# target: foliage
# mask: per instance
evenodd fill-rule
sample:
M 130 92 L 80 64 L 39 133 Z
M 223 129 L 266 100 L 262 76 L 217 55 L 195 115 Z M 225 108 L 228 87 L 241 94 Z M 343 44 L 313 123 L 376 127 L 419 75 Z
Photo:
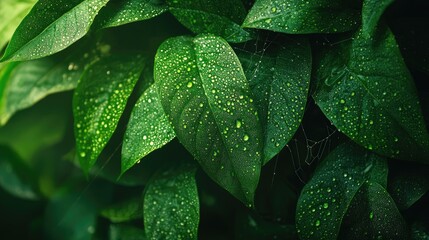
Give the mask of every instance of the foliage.
M 2 238 L 15 239 L 137 239 L 429 239 L 429 136 L 428 39 L 427 27 L 429 4 L 421 0 L 327 0 L 315 1 L 293 0 L 191 0 L 1 0 L 0 5 L 0 203 Z

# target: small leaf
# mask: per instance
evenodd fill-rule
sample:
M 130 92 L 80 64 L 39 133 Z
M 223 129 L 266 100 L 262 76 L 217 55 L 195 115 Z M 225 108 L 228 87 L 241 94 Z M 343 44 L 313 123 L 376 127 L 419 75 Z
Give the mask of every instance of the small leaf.
M 263 29 L 279 32 L 294 34 L 323 33 L 328 33 L 343 32 L 352 30 L 358 26 L 360 14 L 358 10 L 347 1 L 337 0 L 320 0 L 316 1 L 300 0 L 257 0 L 244 21 L 243 27 Z
M 73 101 L 73 106 L 75 123 L 74 127 L 75 131 L 77 150 L 79 160 L 84 171 L 87 172 L 94 164 L 115 130 L 126 105 L 128 97 L 130 96 L 143 68 L 143 61 L 142 57 L 130 54 L 126 56 L 113 56 L 103 59 L 89 67 L 84 73 L 77 86 Z
M 309 43 L 304 39 L 294 39 L 290 38 L 283 44 L 272 42 L 269 48 L 264 48 L 264 51 L 258 52 L 254 50 L 248 51 L 238 51 L 238 56 L 240 59 L 258 108 L 259 118 L 264 129 L 264 164 L 281 151 L 281 150 L 291 139 L 300 125 L 304 112 L 307 101 L 311 70 L 311 52 Z
M 24 17 L 25 17 L 30 10 L 33 5 L 35 4 L 36 0 L 1 0 L 0 3 L 0 50 L 5 46 L 12 36 L 15 30 Z
M 175 134 L 162 107 L 155 85 L 152 85 L 144 92 L 135 105 L 130 118 L 124 138 L 122 150 L 122 155 L 121 172 L 123 173 L 134 165 L 141 159 L 153 151 L 163 146 L 172 140 L 175 136 Z
M 54 54 L 68 47 L 86 34 L 94 19 L 98 12 L 109 0 L 39 0 L 17 28 L 9 44 L 1 61 L 18 61 L 35 59 Z
M 348 143 L 339 146 L 329 154 L 327 158 L 320 163 L 311 179 L 305 186 L 298 201 L 296 219 L 298 232 L 301 239 L 337 239 L 343 219 L 353 199 L 360 188 L 366 181 L 378 182 L 383 185 L 387 184 L 387 164 L 385 160 L 374 154 L 366 151 L 357 145 Z
M 149 239 L 197 239 L 197 235 L 199 222 L 199 202 L 197 188 L 195 180 L 195 168 L 188 166 L 181 166 L 181 167 L 162 172 L 155 176 L 150 183 L 148 183 L 144 197 L 144 221 L 145 231 Z
M 146 20 L 157 16 L 161 14 L 167 10 L 167 6 L 163 2 L 159 1 L 149 0 L 117 0 L 115 1 L 111 1 L 101 10 L 94 23 L 94 27 L 97 29 L 103 28 L 114 27 L 138 21 Z
M 13 195 L 20 198 L 32 200 L 35 200 L 39 198 L 38 193 L 33 189 L 32 182 L 36 179 L 31 179 L 31 171 L 15 153 L 8 148 L 0 145 L 0 187 L 1 187 L 8 192 Z
M 365 183 L 358 192 L 350 205 L 349 211 L 345 217 L 342 227 L 342 231 L 340 235 L 339 239 L 408 239 L 407 227 L 405 222 L 394 201 L 383 187 L 377 183 Z
M 396 0 L 364 0 L 363 2 L 362 15 L 362 28 L 363 34 L 367 34 L 367 36 L 372 36 L 374 33 L 379 22 L 381 17 L 385 11 L 387 7 L 395 1 Z
M 394 37 L 388 28 L 382 28 L 374 38 L 366 38 L 360 30 L 352 40 L 331 48 L 323 54 L 320 61 L 316 65 L 316 76 L 319 81 L 317 89 L 313 96 L 316 102 L 331 122 L 342 132 L 359 144 L 382 155 L 407 160 L 422 160 L 427 162 L 426 156 L 429 156 L 429 136 L 426 130 L 413 80 L 402 58 Z
M 111 222 L 116 223 L 124 222 L 132 220 L 138 219 L 143 216 L 142 215 L 142 202 L 140 197 L 136 197 L 138 198 L 132 198 L 122 202 L 118 203 L 117 203 L 106 208 L 101 211 L 101 216 L 102 216 L 110 220 Z
M 246 15 L 246 11 L 241 1 L 239 0 L 220 0 L 216 1 L 210 0 L 188 1 L 189 0 L 167 0 L 170 12 L 178 19 L 178 21 L 195 33 L 211 33 L 222 37 L 230 42 L 243 42 L 251 39 L 251 34 L 240 27 Z
M 253 102 L 251 91 L 237 56 L 224 39 L 210 35 L 202 35 L 195 38 L 185 37 L 172 38 L 163 43 L 158 50 L 155 61 L 155 80 L 163 107 L 171 122 L 178 138 L 185 147 L 199 162 L 202 167 L 211 178 L 237 198 L 248 205 L 253 203 L 254 193 L 258 183 L 262 159 L 262 142 L 263 138 L 256 107 Z

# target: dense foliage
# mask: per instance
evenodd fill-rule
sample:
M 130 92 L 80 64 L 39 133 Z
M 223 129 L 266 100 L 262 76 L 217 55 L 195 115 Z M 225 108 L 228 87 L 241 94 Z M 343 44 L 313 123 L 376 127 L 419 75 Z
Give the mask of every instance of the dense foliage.
M 422 0 L 102 0 L 0 0 L 0 225 L 4 239 L 349 239 L 429 239 L 429 83 L 429 30 L 428 2 Z

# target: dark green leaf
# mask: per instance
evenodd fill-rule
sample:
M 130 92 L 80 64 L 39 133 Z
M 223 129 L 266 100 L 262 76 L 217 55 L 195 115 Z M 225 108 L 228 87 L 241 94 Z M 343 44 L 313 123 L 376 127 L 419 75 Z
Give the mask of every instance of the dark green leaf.
M 135 227 L 126 225 L 112 224 L 109 229 L 109 240 L 143 240 L 147 239 L 143 230 Z
M 200 0 L 196 1 L 182 0 L 167 0 L 170 12 L 185 26 L 195 33 L 211 33 L 222 37 L 230 42 L 243 42 L 251 39 L 251 34 L 240 27 L 246 15 L 246 11 L 241 1 L 239 0 L 220 0 L 216 1 L 210 0 Z
M 134 198 L 128 199 L 125 201 L 118 203 L 117 203 L 106 208 L 101 211 L 101 216 L 102 216 L 108 219 L 112 222 L 114 223 L 118 223 L 132 220 L 141 218 L 142 216 L 142 200 L 139 196 L 138 198 Z
M 31 7 L 35 4 L 36 0 L 1 0 L 0 3 L 0 50 L 5 46 L 12 36 L 15 30 L 19 24 L 25 16 L 30 11 Z
M 389 191 L 392 197 L 395 201 L 399 209 L 402 210 L 408 209 L 429 191 L 429 167 L 425 166 L 414 166 L 408 165 L 401 168 L 396 174 L 389 182 Z
M 339 239 L 408 239 L 407 235 L 408 235 L 406 224 L 395 204 L 393 200 L 384 188 L 379 183 L 365 183 L 358 192 L 350 205 L 350 209 L 345 217 L 342 227 L 342 231 Z
M 197 235 L 199 222 L 199 202 L 197 188 L 195 180 L 195 168 L 190 166 L 181 166 L 181 167 L 161 172 L 153 178 L 151 182 L 147 184 L 144 200 L 144 221 L 145 231 L 149 239 L 197 239 Z
M 152 85 L 145 91 L 135 105 L 130 118 L 124 138 L 122 150 L 122 157 L 121 172 L 124 173 L 141 159 L 153 151 L 163 146 L 172 140 L 175 136 L 174 130 L 171 126 L 169 121 L 163 110 L 155 85 Z
M 94 19 L 98 12 L 109 0 L 39 0 L 17 28 L 11 40 L 1 61 L 19 61 L 39 58 L 53 54 L 62 50 L 68 47 L 86 34 Z
M 94 164 L 115 130 L 126 105 L 128 97 L 130 96 L 143 68 L 143 58 L 138 55 L 131 55 L 124 56 L 113 56 L 103 59 L 89 67 L 84 73 L 78 84 L 73 101 L 73 105 L 75 124 L 75 132 L 78 158 L 84 171 L 87 172 Z
M 343 32 L 351 30 L 357 27 L 360 15 L 359 10 L 350 5 L 349 1 L 337 0 L 320 0 L 316 1 L 298 0 L 257 0 L 245 20 L 243 26 L 249 28 L 255 28 L 294 34 L 321 33 L 328 33 Z
M 407 160 L 420 160 L 427 161 L 426 156 L 429 156 L 429 139 L 423 119 L 415 87 L 411 76 L 403 61 L 394 37 L 388 28 L 380 28 L 375 38 L 367 38 L 360 32 L 350 41 L 331 48 L 325 52 L 318 63 L 316 75 L 318 80 L 318 90 L 313 94 L 317 104 L 338 129 L 359 144 L 382 155 Z
M 35 180 L 30 177 L 31 173 L 30 170 L 15 153 L 8 148 L 0 145 L 0 186 L 11 194 L 17 197 L 21 198 L 34 200 L 40 198 L 36 192 L 33 188 L 31 180 Z
M 102 28 L 114 27 L 122 25 L 133 22 L 145 20 L 152 18 L 159 15 L 167 10 L 167 6 L 161 1 L 155 0 L 117 0 L 115 1 L 111 1 L 101 10 L 94 23 L 94 27 L 97 29 Z
M 281 150 L 291 139 L 300 125 L 304 112 L 307 101 L 311 70 L 311 52 L 309 43 L 303 39 L 296 39 L 288 38 L 285 44 L 271 43 L 269 48 L 263 48 L 263 52 L 243 51 L 238 51 L 238 55 L 240 59 L 254 96 L 265 137 L 264 142 L 264 164 L 281 151 Z
M 426 223 L 418 222 L 413 224 L 412 223 L 411 231 L 412 239 L 415 240 L 428 240 L 429 238 L 429 229 L 427 226 L 428 224 Z
M 369 35 L 367 36 L 372 36 L 374 33 L 381 17 L 388 6 L 394 2 L 396 0 L 364 0 L 363 4 L 362 15 L 362 29 L 363 33 Z
M 180 37 L 169 39 L 160 46 L 155 61 L 155 81 L 157 85 L 163 107 L 171 122 L 179 140 L 193 155 L 199 162 L 208 175 L 220 185 L 246 204 L 252 204 L 255 190 L 258 184 L 262 159 L 262 145 L 263 137 L 256 106 L 253 102 L 251 91 L 237 56 L 224 39 L 210 35 L 202 35 L 195 38 L 185 37 Z
M 357 145 L 348 143 L 340 146 L 333 150 L 323 162 L 319 165 L 310 181 L 305 186 L 298 201 L 296 219 L 298 232 L 301 239 L 337 239 L 343 219 L 353 199 L 360 188 L 364 183 L 369 181 L 381 183 L 383 185 L 387 185 L 387 164 L 385 160 L 374 154 L 366 151 Z

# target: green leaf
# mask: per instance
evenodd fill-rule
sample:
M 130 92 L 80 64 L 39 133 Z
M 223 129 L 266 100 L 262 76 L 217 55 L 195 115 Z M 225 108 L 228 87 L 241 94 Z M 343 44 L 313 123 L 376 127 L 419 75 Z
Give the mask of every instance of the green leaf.
M 122 157 L 121 172 L 124 173 L 126 171 L 148 154 L 157 149 L 162 147 L 169 142 L 175 137 L 175 134 L 162 107 L 155 85 L 151 85 L 141 96 L 135 105 L 130 118 L 124 138 L 122 150 Z
M 131 54 L 126 56 L 113 56 L 103 59 L 89 67 L 84 73 L 77 86 L 73 101 L 73 105 L 75 124 L 75 132 L 78 158 L 84 171 L 87 172 L 94 164 L 115 130 L 126 105 L 128 97 L 130 96 L 143 68 L 143 57 Z
M 146 20 L 157 16 L 161 14 L 167 10 L 166 4 L 161 1 L 147 0 L 117 0 L 115 1 L 111 1 L 101 10 L 94 23 L 94 27 L 97 29 L 103 28 L 114 27 L 122 25 L 133 22 Z
M 377 182 L 383 185 L 387 185 L 387 164 L 385 160 L 374 154 L 366 151 L 357 145 L 348 143 L 339 146 L 329 154 L 327 158 L 320 163 L 310 181 L 304 187 L 298 200 L 296 220 L 298 232 L 301 239 L 337 239 L 343 219 L 348 210 L 353 199 L 363 184 L 368 181 Z
M 294 34 L 323 33 L 345 32 L 356 28 L 359 23 L 360 13 L 358 9 L 351 5 L 350 1 L 334 0 L 320 0 L 316 1 L 298 0 L 257 0 L 247 16 L 244 22 L 243 26 L 249 28 L 264 29 L 279 32 Z
M 374 38 L 366 38 L 361 31 L 357 33 L 353 40 L 328 49 L 322 56 L 316 67 L 316 76 L 318 80 L 318 88 L 313 96 L 316 102 L 331 122 L 342 132 L 359 144 L 382 155 L 407 160 L 420 160 L 427 161 L 429 149 L 429 137 L 426 130 L 413 80 L 402 58 L 394 37 L 388 28 L 382 28 Z
M 425 223 L 421 222 L 417 222 L 413 224 L 412 223 L 411 229 L 412 239 L 415 240 L 428 240 L 429 238 L 429 229 L 427 226 L 427 222 Z
M 284 44 L 276 42 L 272 42 L 269 47 L 260 52 L 252 50 L 237 51 L 239 57 L 248 80 L 258 109 L 259 117 L 264 133 L 264 164 L 281 151 L 281 150 L 291 139 L 300 125 L 304 112 L 307 100 L 311 71 L 311 51 L 309 43 L 304 39 L 298 39 L 288 38 Z
M 117 203 L 106 208 L 101 211 L 101 216 L 102 216 L 110 220 L 111 222 L 116 223 L 124 222 L 132 220 L 138 219 L 143 216 L 142 215 L 142 199 L 139 197 L 135 198 L 132 198 L 122 202 L 118 203 Z
M 195 33 L 211 33 L 222 37 L 230 42 L 243 42 L 251 39 L 251 34 L 240 27 L 246 15 L 246 11 L 241 1 L 239 0 L 217 0 L 219 1 L 207 0 L 192 1 L 184 0 L 167 0 L 170 12 L 177 18 L 179 22 Z
M 364 0 L 363 2 L 362 15 L 362 28 L 363 34 L 367 34 L 367 36 L 372 36 L 374 33 L 379 22 L 381 17 L 389 5 L 393 3 L 396 0 Z
M 151 182 L 147 185 L 144 197 L 144 221 L 145 231 L 149 239 L 197 239 L 199 220 L 199 202 L 197 188 L 195 180 L 195 168 L 190 166 L 181 166 L 181 167 L 161 172 L 153 178 Z
M 351 203 L 350 208 L 344 220 L 341 233 L 339 239 L 408 239 L 407 227 L 404 220 L 395 203 L 386 190 L 379 183 L 365 183 L 360 189 Z
M 3 61 L 18 61 L 35 59 L 54 54 L 68 47 L 86 34 L 98 12 L 109 0 L 39 0 L 17 28 L 6 50 L 4 55 L 0 60 Z
M 142 229 L 131 226 L 119 224 L 111 224 L 109 230 L 109 240 L 146 240 L 145 234 L 143 230 Z
M 16 154 L 8 148 L 0 145 L 0 187 L 1 187 L 11 194 L 17 197 L 26 199 L 35 200 L 39 198 L 39 196 L 33 188 L 31 180 L 36 180 L 31 178 L 31 174 L 30 170 Z
M 0 3 L 0 50 L 5 46 L 8 41 L 9 41 L 18 25 L 27 14 L 30 10 L 33 5 L 35 4 L 36 0 L 2 0 Z
M 409 208 L 428 192 L 429 192 L 429 176 L 428 178 L 429 167 L 425 166 L 418 165 L 414 166 L 409 164 L 401 167 L 399 171 L 390 179 L 389 184 L 389 191 L 392 197 L 395 201 L 397 205 L 400 210 L 404 210 Z
M 224 39 L 210 35 L 202 35 L 195 38 L 185 37 L 172 38 L 163 43 L 158 50 L 155 61 L 155 70 L 154 75 L 163 107 L 171 122 L 178 138 L 185 147 L 198 161 L 207 174 L 216 182 L 236 197 L 246 204 L 252 204 L 255 190 L 258 184 L 262 160 L 262 143 L 263 139 L 261 127 L 257 114 L 257 109 L 253 101 L 251 91 L 237 56 Z
M 99 57 L 104 55 L 99 48 L 95 47 L 93 43 L 83 46 L 79 45 L 67 51 L 45 58 L 30 61 L 15 63 L 8 63 L 4 69 L 0 71 L 0 100 L 0 125 L 4 125 L 14 113 L 20 110 L 30 107 L 48 95 L 59 92 L 74 89 L 86 65 L 98 60 Z

